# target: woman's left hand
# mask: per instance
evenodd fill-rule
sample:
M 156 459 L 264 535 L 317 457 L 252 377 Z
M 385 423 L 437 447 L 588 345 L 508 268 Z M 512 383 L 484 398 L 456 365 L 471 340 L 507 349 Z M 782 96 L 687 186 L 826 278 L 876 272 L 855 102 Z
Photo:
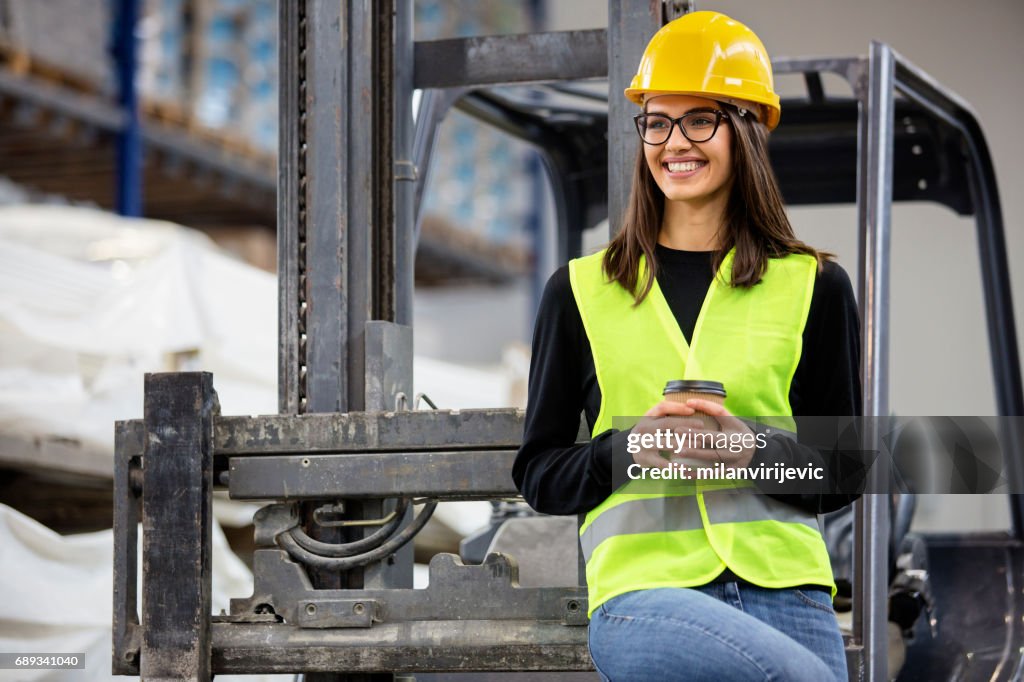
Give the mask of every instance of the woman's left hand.
M 723 406 L 715 402 L 701 399 L 688 399 L 686 404 L 696 410 L 712 417 L 720 424 L 720 434 L 725 434 L 729 446 L 724 448 L 685 448 L 677 453 L 673 453 L 673 458 L 693 458 L 706 461 L 711 465 L 720 462 L 731 468 L 744 468 L 748 466 L 756 450 L 756 439 L 750 428 L 741 420 L 733 415 Z M 714 432 L 703 432 L 713 434 L 720 439 Z

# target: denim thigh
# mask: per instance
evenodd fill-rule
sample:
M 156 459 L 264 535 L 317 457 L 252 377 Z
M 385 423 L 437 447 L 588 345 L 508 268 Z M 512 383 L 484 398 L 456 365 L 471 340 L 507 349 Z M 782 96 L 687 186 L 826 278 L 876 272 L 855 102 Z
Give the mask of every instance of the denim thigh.
M 821 682 L 836 679 L 835 669 L 805 645 L 732 603 L 719 598 L 712 584 L 703 588 L 663 588 L 630 592 L 611 599 L 595 609 L 590 622 L 589 641 L 592 658 L 602 679 L 614 682 L 633 682 L 673 680 L 764 680 Z M 766 599 L 751 598 L 760 613 Z M 806 606 L 824 615 L 822 608 Z M 838 627 L 833 625 L 838 639 Z
M 768 589 L 745 583 L 730 583 L 703 586 L 699 589 L 741 609 L 761 621 L 785 634 L 814 653 L 825 662 L 839 680 L 846 681 L 848 677 L 844 644 L 829 592 L 815 589 Z

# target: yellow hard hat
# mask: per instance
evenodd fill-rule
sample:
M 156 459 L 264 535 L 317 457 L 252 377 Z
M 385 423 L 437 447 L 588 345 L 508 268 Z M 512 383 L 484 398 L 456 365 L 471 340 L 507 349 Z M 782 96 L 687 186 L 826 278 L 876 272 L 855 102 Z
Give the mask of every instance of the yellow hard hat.
M 710 11 L 700 11 L 687 14 L 663 26 L 653 37 L 646 48 L 637 73 L 624 93 L 627 98 L 637 104 L 642 105 L 644 98 L 657 94 L 688 94 L 721 100 L 757 111 L 761 122 L 771 129 L 775 128 L 780 118 L 779 96 L 775 93 L 770 59 L 764 46 L 754 32 L 744 25 L 721 13 Z

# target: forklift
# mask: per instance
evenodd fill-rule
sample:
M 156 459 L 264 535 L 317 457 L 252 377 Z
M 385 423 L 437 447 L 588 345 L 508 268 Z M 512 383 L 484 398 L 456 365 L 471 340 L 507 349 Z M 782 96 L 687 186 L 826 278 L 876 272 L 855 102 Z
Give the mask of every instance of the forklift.
M 617 94 L 656 28 L 693 8 L 686 2 L 609 2 L 608 29 L 413 42 L 411 0 L 289 1 L 279 3 L 280 140 L 278 185 L 279 415 L 221 416 L 211 374 L 199 372 L 146 375 L 144 418 L 116 423 L 113 671 L 151 679 L 209 680 L 215 674 L 302 673 L 310 680 L 499 679 L 505 673 L 536 673 L 531 679 L 567 679 L 593 670 L 587 648 L 587 598 L 579 547 L 575 586 L 520 586 L 515 555 L 470 551 L 433 557 L 426 589 L 412 589 L 411 541 L 440 501 L 515 498 L 510 469 L 524 429 L 521 409 L 417 410 L 412 383 L 412 288 L 418 218 L 437 127 L 456 108 L 535 146 L 544 164 L 557 208 L 559 263 L 581 254 L 583 232 L 606 218 L 613 231 L 623 213 L 635 140 L 624 101 L 589 82 L 607 77 L 608 92 Z M 887 45 L 873 41 L 864 57 L 776 60 L 774 73 L 801 75 L 807 94 L 782 101 L 787 123 L 771 136 L 771 155 L 785 198 L 790 205 L 857 203 L 865 416 L 888 416 L 888 325 L 891 202 L 934 201 L 975 220 L 998 414 L 1024 416 L 1024 402 L 999 198 L 987 144 L 971 108 Z M 910 532 L 914 495 L 865 494 L 846 518 L 833 519 L 836 555 L 850 556 L 847 587 L 852 616 L 847 652 L 851 680 L 1018 679 L 1024 664 L 1022 535 L 1024 500 L 1010 493 L 1012 529 L 1004 533 L 927 534 Z M 255 517 L 254 593 L 232 601 L 230 612 L 211 616 L 211 508 L 214 489 L 263 505 Z M 1024 490 L 1021 430 L 1004 436 L 1004 470 L 1010 491 Z M 905 663 L 896 671 L 889 666 L 889 621 L 898 623 Z M 822 74 L 835 74 L 850 84 L 853 97 L 826 96 Z M 887 490 L 889 471 L 875 466 L 868 489 Z M 414 120 L 413 91 L 421 92 Z

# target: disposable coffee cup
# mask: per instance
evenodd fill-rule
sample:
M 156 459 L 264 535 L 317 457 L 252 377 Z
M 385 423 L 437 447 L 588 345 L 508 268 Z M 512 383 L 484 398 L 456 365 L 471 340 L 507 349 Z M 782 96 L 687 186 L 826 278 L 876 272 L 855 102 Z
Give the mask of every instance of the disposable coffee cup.
M 701 399 L 710 401 L 722 406 L 727 395 L 724 385 L 720 382 L 704 380 L 675 380 L 667 382 L 662 394 L 666 400 L 683 403 L 690 399 Z M 695 414 L 702 419 L 705 429 L 713 431 L 720 431 L 720 425 L 714 417 L 697 410 Z
M 666 400 L 683 403 L 690 399 L 703 399 L 723 405 L 726 397 L 726 392 L 723 384 L 719 382 L 703 380 L 674 380 L 668 382 L 663 391 L 663 395 Z M 694 471 L 700 468 L 712 466 L 712 462 L 694 458 L 676 457 L 675 461 L 679 464 L 689 468 L 690 477 L 695 477 Z M 697 410 L 694 414 L 702 420 L 704 428 L 709 431 L 720 431 L 720 425 L 714 417 Z

